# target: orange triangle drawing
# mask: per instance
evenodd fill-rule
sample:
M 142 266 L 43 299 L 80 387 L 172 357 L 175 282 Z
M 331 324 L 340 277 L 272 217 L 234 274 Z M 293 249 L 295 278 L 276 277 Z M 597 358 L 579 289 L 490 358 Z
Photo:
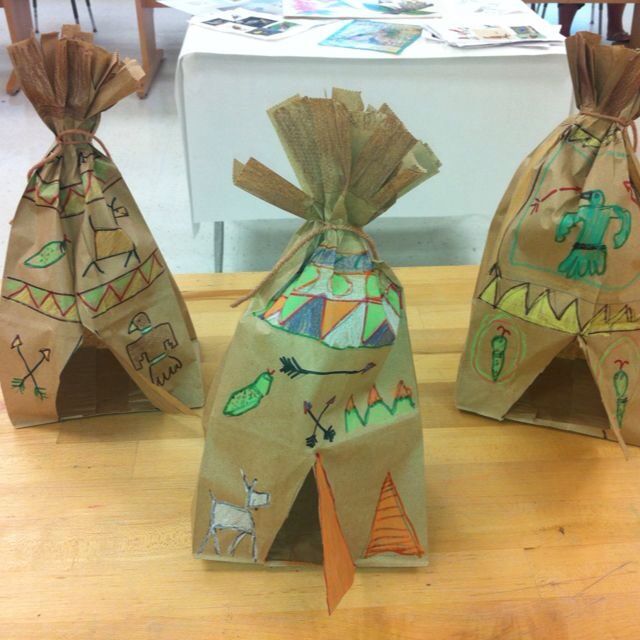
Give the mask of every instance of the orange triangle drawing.
M 351 587 L 355 573 L 355 567 L 336 512 L 334 496 L 325 471 L 320 454 L 316 454 L 316 461 L 314 465 L 314 472 L 318 493 L 318 508 L 323 550 L 323 565 L 328 609 L 330 614 L 335 610 L 342 598 Z
M 416 556 L 420 557 L 424 554 L 424 550 L 421 546 L 414 528 L 406 512 L 393 480 L 390 472 L 388 472 L 382 485 L 373 521 L 368 545 L 364 554 L 365 558 L 378 554 L 391 552 L 403 555 Z
M 275 300 L 271 306 L 262 313 L 263 317 L 268 317 L 276 313 L 281 310 L 284 305 L 286 301 L 286 296 L 281 296 Z
M 360 301 L 341 301 L 327 300 L 325 304 L 324 311 L 322 318 L 321 334 L 321 338 L 325 338 L 336 326 L 337 324 L 353 311 L 360 303 Z

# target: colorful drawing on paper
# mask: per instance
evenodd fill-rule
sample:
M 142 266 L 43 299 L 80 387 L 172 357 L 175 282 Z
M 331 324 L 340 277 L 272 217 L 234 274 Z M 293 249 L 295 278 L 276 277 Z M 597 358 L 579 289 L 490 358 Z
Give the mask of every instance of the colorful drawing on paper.
M 579 300 L 575 299 L 558 310 L 551 301 L 552 290 L 545 290 L 529 303 L 531 283 L 523 283 L 512 286 L 502 293 L 499 293 L 502 285 L 500 277 L 496 275 L 480 294 L 478 298 L 497 310 L 503 311 L 510 316 L 535 325 L 575 335 L 579 334 L 588 335 L 594 334 L 633 331 L 640 330 L 640 317 L 628 304 L 606 304 L 599 307 L 591 317 L 580 323 Z
M 382 398 L 375 385 L 371 387 L 367 400 L 367 407 L 363 416 L 358 409 L 353 395 L 349 397 L 345 406 L 344 416 L 346 433 L 350 433 L 358 427 L 385 424 L 395 417 L 407 414 L 415 411 L 415 404 L 411 388 L 406 385 L 401 379 L 395 389 L 393 402 L 389 404 Z
M 471 342 L 471 360 L 474 369 L 481 377 L 495 384 L 502 384 L 513 376 L 526 353 L 526 339 L 524 334 L 513 322 L 507 314 L 498 312 L 486 315 L 481 321 L 477 331 Z
M 548 200 L 552 197 L 558 194 L 562 194 L 564 192 L 581 192 L 581 188 L 572 186 L 561 187 L 555 188 L 550 191 L 543 196 L 539 197 L 535 197 L 530 204 L 530 213 L 535 214 L 539 212 L 542 205 Z
M 558 162 L 571 163 L 574 159 L 582 165 L 584 161 L 593 162 L 592 155 L 602 152 L 590 134 L 570 128 L 553 152 L 537 172 L 530 194 L 513 220 L 512 240 L 503 257 L 513 266 L 526 268 L 538 273 L 546 273 L 579 281 L 583 285 L 605 292 L 622 291 L 640 279 L 640 271 L 618 270 L 607 272 L 607 277 L 603 279 L 600 271 L 607 268 L 607 254 L 611 248 L 606 236 L 610 221 L 615 219 L 617 228 L 613 239 L 614 249 L 621 249 L 630 233 L 631 221 L 628 210 L 622 206 L 606 204 L 604 191 L 597 189 L 583 192 L 574 185 L 564 185 L 559 188 L 553 183 L 557 175 L 554 167 Z M 558 244 L 565 231 L 562 225 L 578 227 L 576 241 L 565 257 L 554 260 L 540 260 L 541 253 L 527 241 L 542 230 L 550 229 L 549 225 L 557 223 L 556 212 L 575 207 L 576 197 L 572 192 L 559 199 L 560 194 L 566 191 L 580 193 L 589 203 L 578 205 L 577 210 L 567 212 L 580 218 L 576 221 L 561 219 L 556 230 Z M 617 130 L 613 126 L 600 143 L 606 143 Z M 541 206 L 548 191 L 555 196 L 545 207 Z M 531 212 L 544 214 L 544 221 L 537 220 L 541 216 L 531 216 Z M 629 207 L 634 197 L 629 192 Z M 573 136 L 578 136 L 579 140 L 571 141 Z M 536 281 L 542 284 L 536 275 Z M 592 196 L 597 192 L 602 195 Z
M 242 415 L 258 407 L 264 397 L 269 394 L 273 380 L 274 370 L 268 369 L 259 374 L 256 379 L 246 386 L 231 393 L 223 410 L 223 414 L 229 416 L 234 417 Z
M 218 500 L 213 493 L 209 491 L 211 503 L 210 508 L 210 517 L 207 531 L 197 551 L 198 556 L 204 552 L 209 541 L 213 540 L 216 555 L 222 555 L 219 537 L 220 532 L 228 531 L 237 532 L 228 548 L 227 555 L 233 557 L 239 545 L 245 537 L 249 536 L 251 543 L 251 556 L 254 562 L 257 562 L 258 556 L 256 525 L 251 511 L 269 506 L 271 502 L 271 493 L 258 491 L 254 488 L 258 482 L 255 477 L 250 483 L 245 473 L 242 469 L 241 474 L 245 492 L 244 506 L 233 504 Z
M 631 229 L 631 215 L 629 211 L 617 205 L 606 205 L 604 192 L 600 189 L 583 192 L 580 197 L 588 202 L 581 205 L 576 212 L 565 212 L 556 227 L 555 242 L 564 242 L 573 228 L 580 227 L 577 237 L 569 254 L 558 266 L 558 271 L 570 279 L 580 279 L 586 276 L 599 276 L 605 273 L 607 266 L 607 247 L 605 239 L 610 222 L 616 219 L 619 223 L 618 229 L 613 236 L 613 249 L 619 249 L 627 242 Z
M 140 312 L 133 317 L 130 323 L 128 331 L 129 334 L 140 333 L 140 337 L 127 345 L 126 349 L 132 364 L 138 372 L 147 364 L 151 381 L 158 386 L 163 386 L 182 366 L 181 360 L 168 354 L 179 345 L 171 324 L 167 322 L 154 326 L 146 312 Z
M 71 242 L 65 234 L 62 240 L 56 240 L 48 242 L 41 247 L 37 252 L 25 259 L 24 264 L 26 267 L 39 269 L 46 268 L 56 263 L 66 255 L 67 251 L 67 244 Z
M 623 419 L 628 401 L 627 393 L 629 385 L 629 376 L 624 370 L 624 366 L 629 364 L 628 360 L 617 359 L 613 362 L 619 367 L 613 376 L 613 384 L 616 397 L 616 420 L 619 428 L 622 428 Z
M 6 277 L 3 297 L 28 307 L 42 314 L 60 321 L 80 323 L 77 301 L 90 311 L 92 317 L 96 318 L 122 303 L 133 298 L 152 284 L 164 271 L 164 267 L 160 260 L 157 249 L 147 259 L 135 268 L 107 282 L 74 294 L 51 291 L 17 278 Z
M 59 179 L 48 181 L 43 178 L 39 170 L 35 172 L 23 197 L 33 202 L 36 206 L 54 209 L 58 212 L 61 219 L 69 218 L 83 214 L 87 203 L 102 199 L 102 195 L 109 187 L 121 178 L 117 178 L 109 185 L 105 184 L 107 176 L 101 168 L 103 163 L 96 161 L 93 169 L 85 169 L 81 172 L 80 181 L 62 186 Z
M 356 19 L 348 23 L 340 29 L 319 43 L 321 45 L 373 51 L 391 54 L 400 54 L 409 46 L 421 37 L 423 27 L 413 25 L 389 23 L 384 23 L 371 20 Z
M 303 407 L 304 414 L 309 416 L 312 420 L 314 424 L 313 430 L 309 436 L 305 440 L 307 447 L 313 448 L 318 444 L 317 432 L 319 428 L 323 435 L 323 439 L 331 443 L 334 441 L 336 434 L 335 430 L 332 425 L 328 426 L 324 426 L 321 422 L 326 411 L 334 404 L 336 397 L 334 396 L 325 402 L 325 405 L 317 416 L 314 413 L 312 403 L 304 400 Z
M 333 248 L 321 245 L 314 253 L 305 267 L 293 279 L 282 293 L 278 295 L 257 315 L 274 327 L 296 335 L 311 338 L 333 348 L 339 349 L 368 347 L 377 348 L 391 345 L 395 340 L 402 315 L 402 296 L 400 288 L 379 271 L 375 269 L 367 252 L 355 254 L 340 254 Z
M 375 363 L 369 362 L 361 368 L 352 370 L 339 370 L 319 371 L 307 369 L 301 366 L 295 357 L 289 357 L 283 356 L 279 358 L 282 366 L 279 371 L 292 379 L 306 375 L 315 375 L 319 376 L 338 375 L 342 374 L 346 375 L 363 374 L 375 367 Z
M 107 282 L 77 293 L 77 299 L 90 311 L 93 318 L 97 318 L 111 309 L 133 298 L 146 289 L 165 271 L 156 248 L 148 258 L 131 270 Z
M 505 312 L 504 317 L 512 316 L 537 325 L 571 334 L 577 334 L 581 330 L 578 314 L 578 302 L 575 298 L 560 312 L 556 312 L 551 303 L 551 293 L 548 289 L 542 293 L 529 305 L 529 299 L 530 283 L 523 283 L 512 287 L 499 296 L 499 289 L 500 277 L 495 277 L 480 294 L 479 298 L 493 307 Z
M 508 342 L 507 336 L 511 336 L 511 331 L 502 325 L 498 325 L 496 328 L 497 333 L 491 340 L 491 347 L 492 351 L 491 362 L 491 374 L 494 382 L 496 382 L 499 378 L 504 366 Z
M 108 207 L 111 213 L 112 221 L 100 220 L 101 216 L 97 213 L 89 214 L 90 225 L 94 234 L 93 245 L 94 253 L 93 258 L 83 271 L 83 278 L 93 268 L 100 273 L 105 273 L 100 263 L 124 255 L 124 265 L 125 269 L 133 257 L 140 264 L 140 259 L 135 244 L 124 230 L 117 224 L 117 218 L 129 216 L 127 209 L 118 214 L 115 208 Z
M 52 291 L 13 277 L 5 277 L 3 298 L 15 302 L 53 319 L 65 322 L 80 322 L 77 306 L 76 296 L 72 294 Z
M 373 519 L 368 543 L 364 554 L 365 558 L 384 553 L 393 553 L 401 555 L 421 557 L 424 553 L 413 525 L 407 514 L 390 472 L 388 472 L 383 482 Z
M 627 336 L 617 338 L 610 343 L 599 358 L 595 375 L 596 381 L 606 405 L 606 398 L 615 399 L 615 421 L 619 429 L 623 427 L 627 407 L 637 392 L 640 379 L 640 350 L 634 340 Z M 613 405 L 609 410 L 613 415 Z
M 583 149 L 592 152 L 597 152 L 603 144 L 604 140 L 599 138 L 589 131 L 576 123 L 570 127 L 565 136 L 566 141 L 570 143 L 576 143 Z
M 40 366 L 44 363 L 50 361 L 51 349 L 45 348 L 39 350 L 40 358 L 31 365 L 22 352 L 21 348 L 23 345 L 20 335 L 16 335 L 11 344 L 11 349 L 16 351 L 24 366 L 25 374 L 21 377 L 14 377 L 11 382 L 12 387 L 21 393 L 24 393 L 28 379 L 33 387 L 34 396 L 43 400 L 47 399 L 46 389 L 40 386 L 35 375 Z

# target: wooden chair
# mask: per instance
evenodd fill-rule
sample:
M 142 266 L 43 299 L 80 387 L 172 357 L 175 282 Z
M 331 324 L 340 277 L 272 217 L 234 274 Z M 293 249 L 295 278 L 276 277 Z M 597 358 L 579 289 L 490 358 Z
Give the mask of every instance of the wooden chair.
M 33 13 L 35 26 L 35 32 L 39 34 L 38 13 L 38 0 L 32 0 Z M 93 32 L 97 32 L 97 30 L 90 2 L 90 0 L 85 0 L 93 31 Z M 75 22 L 77 24 L 79 24 L 79 15 L 76 0 L 70 0 Z
M 28 38 L 33 30 L 33 26 L 29 3 L 29 0 L 0 0 L 0 8 L 4 8 L 8 26 L 11 41 L 16 42 Z M 19 83 L 14 71 L 12 71 L 6 85 L 6 91 L 11 95 L 15 95 L 19 90 Z

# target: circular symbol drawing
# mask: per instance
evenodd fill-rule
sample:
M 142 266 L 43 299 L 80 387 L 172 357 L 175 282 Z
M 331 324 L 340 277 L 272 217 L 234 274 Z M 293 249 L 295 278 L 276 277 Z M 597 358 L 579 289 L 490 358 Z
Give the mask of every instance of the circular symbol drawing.
M 631 338 L 624 336 L 612 342 L 600 358 L 598 362 L 597 383 L 602 395 L 612 395 L 615 400 L 615 414 L 617 426 L 622 428 L 627 407 L 634 395 L 637 387 L 639 372 L 639 351 L 637 346 Z
M 495 315 L 486 316 L 481 322 L 478 330 L 473 338 L 471 345 L 471 359 L 473 367 L 480 376 L 494 383 L 500 384 L 512 377 L 525 354 L 525 336 L 514 323 L 508 314 L 499 313 Z

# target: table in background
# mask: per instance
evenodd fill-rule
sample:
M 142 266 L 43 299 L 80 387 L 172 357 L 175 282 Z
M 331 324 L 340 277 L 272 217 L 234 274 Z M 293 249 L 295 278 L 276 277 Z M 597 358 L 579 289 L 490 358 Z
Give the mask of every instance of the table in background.
M 511 177 L 523 158 L 560 122 L 569 115 L 571 107 L 571 84 L 563 46 L 547 50 L 537 48 L 509 47 L 462 50 L 421 38 L 399 56 L 317 45 L 338 27 L 334 22 L 297 36 L 273 42 L 214 32 L 197 26 L 189 26 L 179 59 L 176 80 L 177 101 L 183 129 L 193 223 L 216 222 L 216 240 L 221 241 L 221 222 L 277 218 L 289 215 L 235 187 L 231 179 L 233 158 L 245 161 L 252 155 L 290 180 L 297 183 L 265 110 L 295 94 L 322 96 L 335 86 L 362 91 L 364 102 L 378 106 L 386 101 L 415 136 L 428 142 L 443 163 L 440 174 L 398 201 L 385 215 L 402 217 L 492 215 Z M 222 268 L 220 243 L 215 249 L 216 271 Z
M 0 0 L 0 9 L 4 9 L 6 17 L 11 42 L 17 42 L 29 38 L 33 30 L 33 24 L 30 6 L 30 0 Z M 6 85 L 6 90 L 8 94 L 13 95 L 19 91 L 19 82 L 14 71 L 12 70 Z
M 111 639 L 208 640 L 225 638 L 295 640 L 365 639 L 582 640 L 637 640 L 640 591 L 640 449 L 633 448 L 628 462 L 614 443 L 560 431 L 494 421 L 457 411 L 453 405 L 454 381 L 468 323 L 470 301 L 477 271 L 475 267 L 421 267 L 396 270 L 405 286 L 424 428 L 430 566 L 413 570 L 357 570 L 354 586 L 331 619 L 325 613 L 322 568 L 268 569 L 258 566 L 198 561 L 191 558 L 190 510 L 203 444 L 201 423 L 196 417 L 143 414 L 70 421 L 62 424 L 14 430 L 3 411 L 0 415 L 0 636 L 4 640 Z M 207 384 L 230 339 L 242 310 L 228 308 L 231 300 L 257 283 L 261 274 L 178 276 L 201 341 Z

